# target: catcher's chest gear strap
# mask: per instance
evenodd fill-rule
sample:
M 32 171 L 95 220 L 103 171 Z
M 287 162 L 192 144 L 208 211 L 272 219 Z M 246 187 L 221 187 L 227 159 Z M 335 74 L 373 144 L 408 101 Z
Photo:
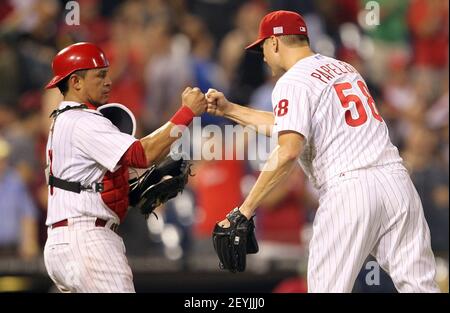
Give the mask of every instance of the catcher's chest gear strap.
M 79 193 L 84 190 L 90 190 L 94 192 L 102 192 L 104 189 L 103 183 L 94 183 L 90 186 L 82 186 L 80 182 L 73 182 L 61 179 L 58 178 L 52 175 L 49 175 L 49 180 L 48 184 L 52 187 L 54 187 L 73 192 L 78 193 Z
M 88 107 L 87 105 L 83 104 L 82 104 L 78 106 L 67 106 L 62 109 L 57 109 L 53 110 L 51 114 L 50 115 L 51 118 L 56 119 L 57 116 L 62 113 L 69 110 L 76 109 L 87 109 Z
M 61 179 L 56 177 L 52 175 L 52 149 L 49 150 L 50 168 L 50 173 L 48 179 L 48 185 L 52 187 L 51 190 L 51 194 L 53 194 L 53 187 L 59 188 L 65 190 L 77 193 L 79 193 L 84 190 L 91 190 L 94 192 L 102 192 L 104 188 L 102 183 L 94 183 L 90 186 L 82 186 L 80 182 L 73 182 Z M 65 108 L 58 110 L 54 110 L 49 117 L 53 118 L 53 122 L 51 128 L 51 140 L 52 142 L 54 124 L 58 115 L 65 112 L 69 110 L 78 109 L 88 109 L 88 105 L 82 104 L 78 106 L 66 106 Z

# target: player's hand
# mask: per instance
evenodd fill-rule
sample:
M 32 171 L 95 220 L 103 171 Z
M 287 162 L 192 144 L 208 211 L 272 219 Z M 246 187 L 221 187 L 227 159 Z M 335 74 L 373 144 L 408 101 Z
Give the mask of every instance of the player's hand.
M 199 88 L 195 87 L 195 88 L 188 87 L 183 91 L 182 96 L 182 103 L 191 109 L 196 116 L 200 115 L 205 112 L 207 107 L 207 103 L 205 97 L 205 95 L 201 92 Z
M 231 107 L 231 103 L 226 99 L 223 93 L 216 90 L 210 88 L 206 94 L 207 106 L 207 112 L 212 115 L 219 116 L 224 116 Z
M 226 228 L 230 227 L 230 222 L 226 217 L 225 219 L 221 221 L 218 223 L 217 224 L 221 227 Z

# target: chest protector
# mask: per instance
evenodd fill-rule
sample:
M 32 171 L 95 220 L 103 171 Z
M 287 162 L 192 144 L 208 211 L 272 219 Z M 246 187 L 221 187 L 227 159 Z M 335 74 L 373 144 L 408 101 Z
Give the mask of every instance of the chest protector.
M 129 194 L 129 168 L 122 160 L 117 164 L 121 166 L 114 172 L 107 171 L 104 176 L 101 183 L 95 183 L 91 186 L 84 186 L 79 182 L 74 182 L 63 180 L 52 175 L 52 151 L 50 148 L 49 153 L 49 160 L 50 162 L 47 175 L 48 179 L 48 184 L 51 188 L 50 192 L 53 194 L 53 187 L 55 187 L 74 192 L 79 193 L 84 190 L 89 190 L 99 192 L 103 201 L 110 209 L 116 213 L 122 222 L 126 215 L 129 203 L 128 192 Z M 134 136 L 136 128 L 136 124 L 134 116 L 130 110 L 121 104 L 113 103 L 96 108 L 106 118 L 110 119 L 113 124 L 122 132 L 127 133 Z M 82 105 L 75 107 L 67 107 L 61 110 L 55 110 L 51 115 L 55 120 L 58 115 L 70 109 L 83 109 L 87 106 Z
M 129 174 L 128 165 L 123 164 L 122 160 L 117 164 L 121 167 L 114 172 L 107 171 L 104 176 L 102 181 L 103 185 L 103 190 L 101 193 L 102 200 L 109 208 L 117 214 L 122 222 L 126 215 L 129 203 L 128 192 L 129 194 Z M 111 121 L 120 131 L 134 136 L 136 128 L 136 122 L 133 114 L 129 109 L 122 105 L 117 103 L 111 103 L 98 107 L 97 110 L 105 117 L 111 120 Z
M 128 197 L 129 189 L 129 185 L 128 181 L 129 177 L 128 166 L 121 164 L 120 168 L 114 172 L 107 171 L 104 176 L 102 181 L 103 185 L 103 191 L 101 192 L 101 196 L 104 203 L 113 211 L 117 214 L 122 222 L 127 212 L 128 207 L 129 203 Z

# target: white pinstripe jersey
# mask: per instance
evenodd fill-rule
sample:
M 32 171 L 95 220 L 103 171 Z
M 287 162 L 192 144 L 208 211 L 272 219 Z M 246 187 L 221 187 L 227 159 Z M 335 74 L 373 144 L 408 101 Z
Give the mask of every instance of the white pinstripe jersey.
M 76 109 L 66 111 L 58 116 L 54 124 L 53 135 L 49 135 L 46 154 L 49 163 L 48 151 L 52 148 L 52 172 L 55 177 L 70 181 L 79 182 L 84 186 L 88 186 L 96 182 L 101 182 L 106 171 L 114 171 L 118 169 L 117 164 L 125 152 L 137 139 L 130 135 L 123 133 L 106 118 L 96 111 L 87 109 Z M 48 208 L 46 226 L 71 217 L 89 216 L 96 217 L 106 220 L 112 219 L 119 224 L 119 219 L 116 213 L 109 209 L 103 201 L 99 192 L 83 191 L 79 194 L 54 187 L 52 195 L 49 186 L 48 201 Z M 64 101 L 59 105 L 59 109 L 69 106 L 80 106 L 77 102 Z
M 318 188 L 333 177 L 343 172 L 370 167 L 397 163 L 402 166 L 402 160 L 396 147 L 391 143 L 386 125 L 378 113 L 373 100 L 361 75 L 349 64 L 320 54 L 316 54 L 299 61 L 278 80 L 272 94 L 272 102 L 275 118 L 274 132 L 293 130 L 305 136 L 305 146 L 299 160 L 302 167 L 312 183 Z

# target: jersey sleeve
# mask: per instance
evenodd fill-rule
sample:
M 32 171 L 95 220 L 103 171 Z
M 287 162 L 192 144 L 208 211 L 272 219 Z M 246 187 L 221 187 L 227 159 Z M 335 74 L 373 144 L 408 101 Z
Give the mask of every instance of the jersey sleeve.
M 275 133 L 286 131 L 294 131 L 300 133 L 306 138 L 308 138 L 311 127 L 311 117 L 310 115 L 311 109 L 309 92 L 305 87 L 281 82 L 276 85 L 272 94 L 272 102 L 275 121 L 273 131 Z
M 123 133 L 106 118 L 92 113 L 90 116 L 80 119 L 76 125 L 76 128 L 74 134 L 74 143 L 77 148 L 101 165 L 111 171 L 113 171 L 119 161 L 127 150 L 137 139 L 130 135 Z

